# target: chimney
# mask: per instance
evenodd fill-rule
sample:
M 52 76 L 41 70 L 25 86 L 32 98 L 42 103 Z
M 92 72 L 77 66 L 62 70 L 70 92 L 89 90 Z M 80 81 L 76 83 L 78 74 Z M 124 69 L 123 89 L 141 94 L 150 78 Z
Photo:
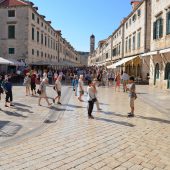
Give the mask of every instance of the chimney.
M 131 0 L 132 9 L 135 10 L 138 5 L 141 1 L 139 0 Z

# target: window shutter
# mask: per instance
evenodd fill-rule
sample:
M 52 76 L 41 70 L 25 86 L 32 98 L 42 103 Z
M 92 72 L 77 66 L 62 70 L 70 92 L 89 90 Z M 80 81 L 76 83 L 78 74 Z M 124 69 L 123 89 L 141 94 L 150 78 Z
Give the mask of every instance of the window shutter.
M 154 22 L 153 25 L 153 39 L 156 39 L 156 22 Z
M 163 20 L 164 19 L 160 18 L 160 27 L 159 32 L 160 30 L 159 34 L 160 39 L 163 35 Z
M 166 27 L 166 31 L 167 35 L 170 34 L 170 12 L 167 13 L 167 17 L 166 20 L 167 18 Z

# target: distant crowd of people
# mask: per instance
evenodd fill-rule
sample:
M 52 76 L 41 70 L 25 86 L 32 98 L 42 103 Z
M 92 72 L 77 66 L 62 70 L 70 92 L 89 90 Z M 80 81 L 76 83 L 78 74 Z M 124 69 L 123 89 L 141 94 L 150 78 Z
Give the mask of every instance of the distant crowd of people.
M 68 80 L 67 82 L 71 83 L 74 92 L 80 102 L 83 102 L 83 98 L 82 98 L 85 93 L 85 84 L 87 85 L 88 105 L 88 115 L 89 119 L 95 119 L 92 115 L 94 104 L 96 104 L 98 112 L 101 110 L 97 96 L 97 87 L 103 86 L 114 87 L 116 91 L 120 92 L 120 87 L 122 83 L 124 93 L 125 92 L 129 91 L 130 104 L 131 112 L 127 115 L 130 117 L 134 117 L 134 102 L 137 97 L 136 92 L 135 81 L 134 77 L 130 77 L 126 72 L 121 73 L 119 72 L 114 72 L 113 70 L 109 70 L 104 67 L 84 67 L 80 68 L 71 68 L 59 70 L 51 70 L 53 69 L 46 70 L 42 70 L 38 69 L 30 70 L 29 69 L 25 71 L 25 75 L 23 83 L 23 86 L 25 86 L 25 95 L 28 96 L 33 95 L 31 96 L 39 95 L 38 104 L 40 107 L 42 99 L 45 99 L 49 107 L 51 107 L 52 103 L 50 103 L 47 94 L 47 87 L 49 83 L 56 92 L 56 97 L 53 98 L 53 104 L 57 99 L 57 104 L 61 105 L 62 82 Z M 10 75 L 0 75 L 0 99 L 1 101 L 1 96 L 4 92 L 6 94 L 5 101 L 5 107 L 14 106 L 13 101 L 13 95 L 11 77 Z M 129 87 L 126 85 L 130 83 Z

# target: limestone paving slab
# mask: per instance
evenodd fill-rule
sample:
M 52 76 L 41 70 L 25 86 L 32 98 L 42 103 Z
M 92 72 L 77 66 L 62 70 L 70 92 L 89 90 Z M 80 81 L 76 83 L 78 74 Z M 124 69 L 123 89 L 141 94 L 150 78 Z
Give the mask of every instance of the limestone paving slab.
M 50 115 L 53 115 L 53 117 L 57 117 L 58 113 L 57 111 L 59 110 L 57 105 L 53 105 L 52 109 L 46 106 L 48 105 L 42 99 L 42 107 L 38 106 L 38 95 L 34 96 L 25 96 L 25 87 L 21 86 L 14 86 L 13 91 L 14 105 L 16 106 L 7 108 L 4 107 L 5 95 L 2 95 L 2 99 L 0 102 L 0 109 L 1 107 L 0 114 L 0 143 L 6 143 L 6 141 L 19 137 L 25 134 L 33 131 L 39 128 L 43 123 Z M 48 87 L 47 89 L 50 102 L 52 103 L 52 99 L 56 94 L 52 87 Z M 68 87 L 64 87 L 63 90 L 65 94 L 68 90 Z
M 5 169 L 11 169 L 14 165 L 20 169 L 24 168 L 30 170 L 43 169 L 90 169 L 123 169 L 143 170 L 148 169 L 160 169 L 165 170 L 170 169 L 170 122 L 169 117 L 163 114 L 153 107 L 139 99 L 135 100 L 135 107 L 136 109 L 134 118 L 127 118 L 127 114 L 129 111 L 129 102 L 127 93 L 117 92 L 115 93 L 113 88 L 104 88 L 100 87 L 98 96 L 103 111 L 97 112 L 95 106 L 93 114 L 96 118 L 93 120 L 87 118 L 86 99 L 87 96 L 84 97 L 85 102 L 78 102 L 77 98 L 73 94 L 67 106 L 65 113 L 58 123 L 47 131 L 43 133 L 23 141 L 21 141 L 15 145 L 6 147 L 1 147 L 0 160 L 0 168 Z

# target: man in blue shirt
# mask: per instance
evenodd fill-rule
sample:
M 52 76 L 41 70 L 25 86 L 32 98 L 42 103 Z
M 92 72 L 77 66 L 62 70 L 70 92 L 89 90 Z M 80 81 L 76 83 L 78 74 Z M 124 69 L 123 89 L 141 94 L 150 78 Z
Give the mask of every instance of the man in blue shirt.
M 5 107 L 9 107 L 8 104 L 9 102 L 10 104 L 10 106 L 15 106 L 12 104 L 13 98 L 12 89 L 12 85 L 11 78 L 9 77 L 7 77 L 4 81 L 2 85 L 6 94 L 6 96 Z M 9 100 L 10 98 L 10 102 Z

